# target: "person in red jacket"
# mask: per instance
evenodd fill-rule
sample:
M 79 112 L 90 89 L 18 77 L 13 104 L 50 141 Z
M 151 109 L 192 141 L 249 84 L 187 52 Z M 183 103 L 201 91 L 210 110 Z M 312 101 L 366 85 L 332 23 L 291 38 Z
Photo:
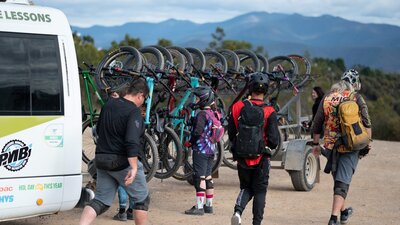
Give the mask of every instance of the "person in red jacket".
M 232 152 L 234 160 L 237 160 L 238 164 L 238 173 L 240 184 L 240 192 L 238 195 L 234 209 L 234 213 L 231 219 L 231 225 L 237 225 L 241 224 L 241 216 L 248 202 L 253 198 L 253 225 L 260 225 L 263 218 L 267 188 L 269 179 L 270 161 L 270 152 L 265 152 L 257 157 L 247 158 L 239 157 L 236 151 L 237 145 L 236 139 L 238 132 L 239 117 L 241 111 L 244 106 L 246 100 L 236 102 L 231 109 L 231 114 L 229 118 L 228 131 L 229 139 L 232 144 Z M 274 111 L 273 107 L 265 103 L 264 99 L 268 90 L 269 79 L 266 74 L 260 73 L 253 73 L 250 78 L 249 85 L 249 101 L 253 104 L 258 105 L 262 105 L 264 114 L 263 135 L 263 139 L 266 146 L 273 149 L 277 147 L 279 142 L 279 132 L 276 112 Z

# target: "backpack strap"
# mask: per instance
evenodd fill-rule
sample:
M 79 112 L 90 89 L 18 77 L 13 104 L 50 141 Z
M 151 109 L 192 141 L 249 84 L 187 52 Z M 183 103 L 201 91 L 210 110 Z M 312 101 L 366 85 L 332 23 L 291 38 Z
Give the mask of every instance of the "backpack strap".
M 253 104 L 249 99 L 245 99 L 243 102 L 245 106 L 253 106 Z
M 209 110 L 208 109 L 204 110 L 206 114 L 208 117 L 208 118 L 212 118 L 212 116 L 215 116 L 213 112 L 211 111 L 213 110 Z

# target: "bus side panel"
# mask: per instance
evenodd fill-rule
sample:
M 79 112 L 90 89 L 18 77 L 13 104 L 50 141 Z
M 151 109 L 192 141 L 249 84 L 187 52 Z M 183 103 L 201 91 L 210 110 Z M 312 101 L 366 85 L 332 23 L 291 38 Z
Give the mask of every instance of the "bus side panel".
M 61 206 L 60 211 L 63 211 L 71 209 L 75 207 L 80 197 L 82 184 L 82 176 L 80 175 L 78 176 L 69 176 L 64 177 L 63 199 Z
M 81 174 L 82 158 L 82 121 L 81 104 L 80 87 L 78 69 L 74 45 L 72 37 L 59 36 L 60 52 L 63 77 L 63 84 L 65 119 L 64 145 L 63 160 L 60 165 L 63 165 L 64 170 L 64 174 Z
M 4 179 L 0 179 L 0 221 L 5 220 L 12 220 L 12 219 L 51 213 L 59 211 L 60 207 L 60 200 L 65 188 L 64 185 L 64 177 L 50 177 L 46 178 L 40 177 L 38 178 L 26 178 Z
M 82 127 L 81 101 L 80 88 L 78 69 L 77 60 L 72 36 L 59 36 L 60 49 L 61 55 L 63 76 L 65 116 L 65 148 L 63 154 L 63 162 L 64 174 L 75 174 L 80 176 L 64 176 L 64 182 L 65 186 L 60 211 L 72 209 L 76 204 L 80 197 L 82 185 L 82 180 L 81 169 L 83 161 L 82 160 L 82 137 L 81 133 Z

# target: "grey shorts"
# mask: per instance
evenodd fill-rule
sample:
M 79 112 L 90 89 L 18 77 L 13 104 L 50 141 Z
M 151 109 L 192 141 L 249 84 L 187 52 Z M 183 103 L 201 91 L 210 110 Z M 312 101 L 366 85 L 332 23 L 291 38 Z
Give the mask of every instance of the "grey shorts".
M 144 172 L 142 163 L 138 160 L 138 168 L 136 176 L 132 184 L 125 186 L 125 181 L 124 180 L 129 171 L 131 167 L 118 171 L 109 171 L 97 169 L 97 176 L 95 198 L 107 206 L 111 206 L 114 200 L 117 190 L 117 189 L 120 184 L 126 191 L 129 197 L 136 203 L 140 203 L 146 200 L 149 194 L 148 188 Z
M 338 155 L 337 168 L 335 173 L 333 175 L 335 181 L 339 181 L 344 183 L 346 184 L 350 184 L 352 179 L 352 177 L 356 169 L 359 159 L 359 152 L 357 151 L 358 152 L 340 153 Z

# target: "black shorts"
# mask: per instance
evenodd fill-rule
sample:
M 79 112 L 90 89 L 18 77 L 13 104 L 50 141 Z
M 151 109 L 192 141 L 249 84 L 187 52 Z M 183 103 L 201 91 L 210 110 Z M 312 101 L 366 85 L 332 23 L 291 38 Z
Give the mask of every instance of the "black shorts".
M 193 167 L 194 175 L 198 176 L 199 177 L 203 176 L 208 177 L 206 176 L 211 176 L 212 171 L 212 167 L 214 156 L 215 155 L 207 155 L 202 153 L 198 151 L 193 151 L 192 160 L 193 158 Z

